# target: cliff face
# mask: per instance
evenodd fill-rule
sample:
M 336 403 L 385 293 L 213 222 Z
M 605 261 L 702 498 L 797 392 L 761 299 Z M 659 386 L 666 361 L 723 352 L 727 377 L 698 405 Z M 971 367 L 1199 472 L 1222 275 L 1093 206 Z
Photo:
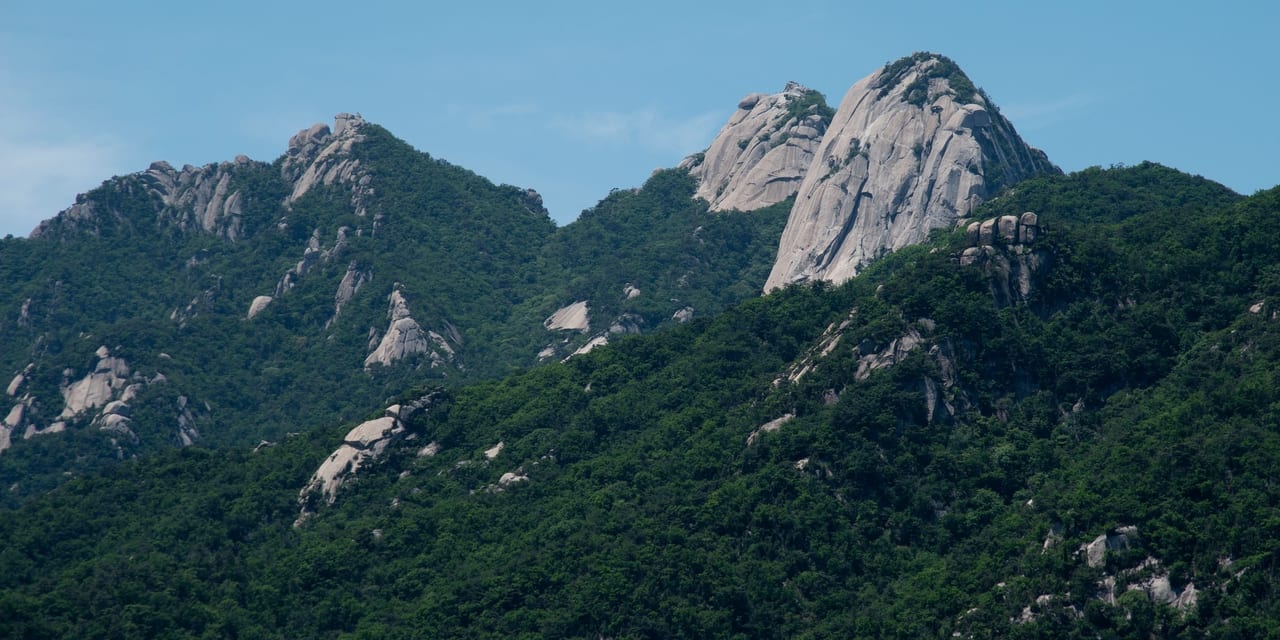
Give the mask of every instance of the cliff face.
M 917 54 L 894 63 L 856 83 L 845 95 L 801 183 L 765 292 L 795 282 L 815 280 L 841 282 L 855 275 L 867 262 L 890 251 L 923 241 L 931 229 L 951 226 L 1003 186 L 1039 173 L 1059 172 L 1042 153 L 1024 144 L 1012 127 L 949 59 L 931 54 Z
M 736 111 L 705 152 L 688 157 L 681 163 L 700 184 L 695 195 L 708 201 L 713 210 L 753 210 L 785 200 L 796 192 L 830 122 L 831 112 L 821 94 L 790 81 L 782 92 L 774 94 L 750 94 L 741 100 Z
M 154 225 L 161 228 L 175 226 L 185 232 L 209 233 L 234 241 L 243 239 L 248 233 L 244 219 L 246 205 L 243 191 L 237 185 L 237 177 L 247 172 L 269 168 L 270 164 L 252 160 L 242 155 L 229 162 L 213 163 L 198 167 L 186 164 L 180 171 L 164 161 L 153 162 L 147 170 L 108 181 L 96 197 L 90 194 L 81 195 L 75 204 L 55 217 L 41 223 L 31 234 L 31 238 L 85 232 L 98 235 L 111 226 Z M 316 186 L 340 184 L 350 187 L 352 208 L 362 217 L 365 212 L 364 199 L 371 194 L 370 180 L 358 161 L 350 157 L 353 147 L 365 139 L 361 131 L 366 122 L 358 115 L 343 113 L 336 115 L 334 127 L 317 124 L 294 135 L 281 164 L 281 177 L 291 189 L 281 204 L 288 208 Z M 138 213 L 118 209 L 117 202 L 138 197 L 148 200 L 155 219 L 130 218 Z

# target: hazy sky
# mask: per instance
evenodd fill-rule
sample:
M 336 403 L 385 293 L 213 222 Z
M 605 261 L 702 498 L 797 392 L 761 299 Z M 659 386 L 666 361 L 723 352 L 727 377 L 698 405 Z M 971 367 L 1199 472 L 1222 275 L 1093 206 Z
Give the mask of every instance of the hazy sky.
M 1280 183 L 1274 152 L 1280 145 L 1280 98 L 1274 33 L 1280 14 L 1271 2 L 930 2 L 667 2 L 471 2 L 379 1 L 63 2 L 0 2 L 0 234 L 24 235 L 108 177 L 144 170 L 152 160 L 199 165 L 245 155 L 267 162 L 282 154 L 291 134 L 342 111 L 360 112 L 417 148 L 501 182 L 538 189 L 556 221 L 568 223 L 614 188 L 637 186 L 656 168 L 673 166 L 684 156 L 704 148 L 747 92 L 778 92 L 789 79 L 819 89 L 834 107 L 851 84 L 894 59 L 922 49 L 949 55 L 990 95 L 1027 141 L 1064 169 L 1152 160 L 1205 176 L 1246 194 Z

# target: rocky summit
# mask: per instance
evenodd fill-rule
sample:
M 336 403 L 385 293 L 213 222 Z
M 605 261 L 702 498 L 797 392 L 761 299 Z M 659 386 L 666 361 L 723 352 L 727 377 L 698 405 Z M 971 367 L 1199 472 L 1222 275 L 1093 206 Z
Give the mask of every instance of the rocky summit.
M 794 282 L 818 280 L 844 282 L 870 261 L 890 251 L 923 241 L 931 230 L 951 226 L 1003 187 L 1036 174 L 1059 173 L 1042 152 L 1026 145 L 1011 125 L 951 60 L 936 54 L 918 53 L 888 65 L 853 85 L 844 97 L 802 180 L 765 289 L 770 291 Z
M 688 157 L 681 163 L 699 183 L 696 195 L 708 201 L 713 210 L 753 210 L 782 201 L 794 194 L 799 187 L 833 115 L 822 95 L 795 82 L 788 82 L 782 92 L 774 94 L 751 93 L 741 100 L 736 111 L 705 151 Z

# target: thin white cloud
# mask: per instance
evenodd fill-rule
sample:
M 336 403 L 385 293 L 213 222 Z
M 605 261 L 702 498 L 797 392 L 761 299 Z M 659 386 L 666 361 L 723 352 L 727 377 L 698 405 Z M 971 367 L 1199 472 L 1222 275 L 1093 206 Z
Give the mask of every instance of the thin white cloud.
M 52 217 L 73 203 L 77 194 L 95 188 L 121 164 L 125 154 L 123 145 L 111 135 L 79 133 L 29 103 L 26 94 L 4 69 L 0 68 L 0 125 L 0 235 L 25 236 L 42 220 Z
M 683 118 L 672 118 L 653 109 L 644 109 L 628 112 L 591 112 L 570 116 L 558 116 L 551 121 L 550 126 L 570 137 L 582 141 L 596 143 L 639 146 L 653 151 L 685 154 L 695 152 L 708 144 L 722 123 L 723 113 L 709 112 Z
M 1021 130 L 1032 130 L 1051 126 L 1068 119 L 1073 115 L 1092 106 L 1101 101 L 1095 96 L 1083 92 L 1067 96 L 1044 101 L 1005 105 L 1000 106 L 1002 114 Z

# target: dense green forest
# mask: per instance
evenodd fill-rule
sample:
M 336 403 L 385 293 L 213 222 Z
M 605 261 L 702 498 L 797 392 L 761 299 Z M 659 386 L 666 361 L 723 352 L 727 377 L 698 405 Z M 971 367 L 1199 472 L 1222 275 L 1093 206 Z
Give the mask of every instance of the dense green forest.
M 725 217 L 713 234 L 683 175 L 660 172 L 639 192 L 616 192 L 571 227 L 550 233 L 538 269 L 596 265 L 636 285 L 726 309 L 648 335 L 616 337 L 608 347 L 497 379 L 444 387 L 439 379 L 365 407 L 362 415 L 434 394 L 391 448 L 297 527 L 299 490 L 354 423 L 272 439 L 271 446 L 171 449 L 73 479 L 7 509 L 0 526 L 0 637 L 649 638 L 1280 637 L 1280 484 L 1280 385 L 1280 188 L 1243 198 L 1214 183 L 1151 164 L 1031 179 L 974 213 L 977 220 L 1036 211 L 1036 233 L 976 248 L 966 231 L 937 232 L 929 243 L 891 254 L 842 287 L 803 284 L 757 299 L 745 295 L 764 260 L 752 230 L 782 223 Z M 688 261 L 737 260 L 738 275 L 677 294 L 689 265 L 632 251 L 625 241 L 657 216 L 683 221 L 660 246 Z M 545 296 L 619 300 L 609 313 L 630 313 L 657 325 L 669 310 L 627 305 L 613 281 L 584 276 Z
M 195 428 L 184 434 L 208 446 L 247 445 L 357 420 L 406 388 L 428 382 L 453 387 L 518 372 L 543 360 L 559 360 L 615 324 L 626 334 L 677 324 L 674 313 L 708 317 L 758 293 L 770 267 L 789 203 L 753 212 L 712 213 L 704 201 L 692 199 L 695 184 L 683 170 L 660 171 L 639 188 L 615 191 L 572 224 L 556 228 L 534 194 L 500 184 L 414 149 L 375 124 L 364 124 L 348 155 L 370 178 L 357 209 L 348 186 L 319 184 L 286 206 L 290 185 L 281 175 L 287 155 L 271 163 L 224 163 L 229 188 L 243 195 L 242 231 L 235 241 L 183 225 L 192 211 L 163 202 L 147 172 L 113 179 L 83 197 L 94 215 L 57 217 L 39 238 L 0 239 L 0 374 L 25 376 L 24 384 L 0 408 L 0 418 L 22 403 L 25 423 L 43 428 L 64 419 L 66 431 L 26 437 L 21 423 L 0 455 L 0 502 L 12 502 L 114 461 L 182 445 L 177 421 L 185 407 Z M 138 384 L 129 433 L 103 431 L 95 412 L 68 418 L 61 415 L 67 386 L 95 370 L 99 346 L 127 362 L 130 372 L 123 383 Z M 389 326 L 388 296 L 400 291 L 422 332 L 435 332 L 449 349 L 409 355 L 388 366 L 361 367 Z M 542 321 L 559 307 L 582 300 L 590 303 L 592 332 L 548 331 Z M 355 273 L 363 282 L 337 310 L 334 292 Z M 250 319 L 245 314 L 261 295 L 274 296 L 268 307 Z

